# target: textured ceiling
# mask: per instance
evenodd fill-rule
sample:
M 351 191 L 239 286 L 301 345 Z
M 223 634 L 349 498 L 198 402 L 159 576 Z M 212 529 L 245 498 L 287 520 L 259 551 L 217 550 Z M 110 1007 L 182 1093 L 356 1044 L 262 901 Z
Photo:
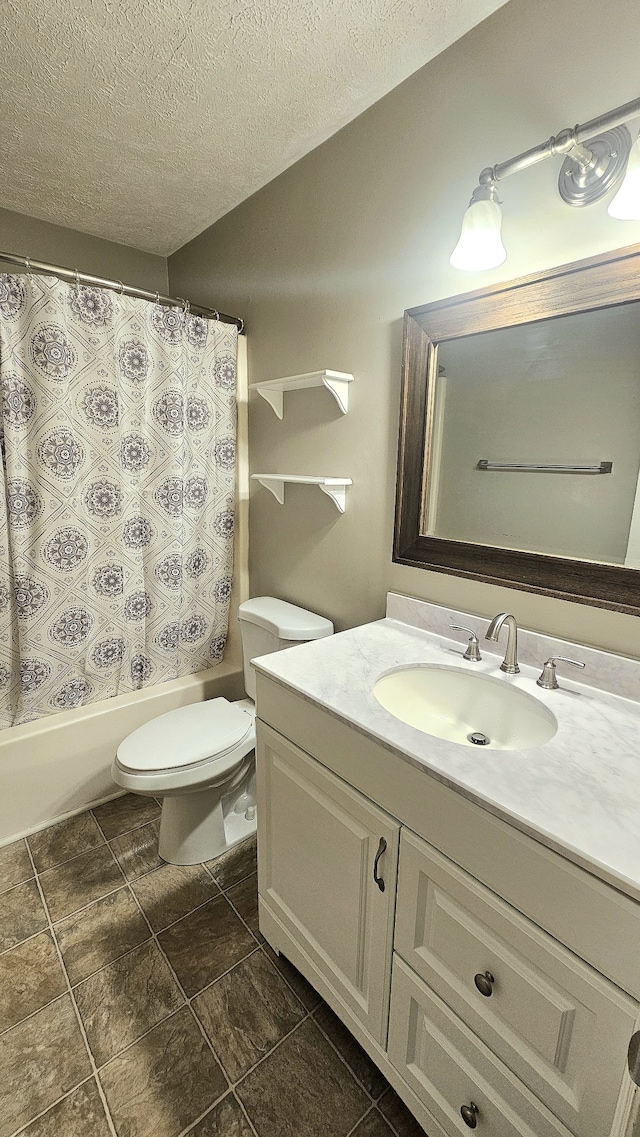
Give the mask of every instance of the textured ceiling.
M 165 256 L 175 250 L 345 124 L 502 4 L 503 0 L 80 0 L 3 0 L 0 54 L 2 85 L 0 206 Z

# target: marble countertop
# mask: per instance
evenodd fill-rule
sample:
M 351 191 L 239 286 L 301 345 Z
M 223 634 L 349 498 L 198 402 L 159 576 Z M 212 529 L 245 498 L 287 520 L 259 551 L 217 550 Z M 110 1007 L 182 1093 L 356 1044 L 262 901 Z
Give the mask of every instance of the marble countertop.
M 403 609 L 399 599 L 387 609 L 402 615 L 403 620 L 389 618 L 253 660 L 258 671 L 310 700 L 403 758 L 626 893 L 640 901 L 640 703 L 627 693 L 640 693 L 640 662 L 524 632 L 519 676 L 506 676 L 499 668 L 505 646 L 481 643 L 483 662 L 475 664 L 462 660 L 467 636 L 447 631 L 450 620 L 477 627 L 481 638 L 486 620 L 411 600 Z M 392 669 L 414 664 L 433 664 L 468 668 L 477 674 L 493 676 L 528 693 L 550 708 L 559 723 L 556 735 L 543 746 L 521 750 L 478 749 L 442 740 L 401 722 L 378 703 L 372 692 L 377 679 Z M 535 684 L 543 661 L 553 653 L 584 660 L 600 688 L 566 678 L 558 667 L 559 690 L 545 691 Z M 533 656 L 541 662 L 535 667 L 522 660 Z

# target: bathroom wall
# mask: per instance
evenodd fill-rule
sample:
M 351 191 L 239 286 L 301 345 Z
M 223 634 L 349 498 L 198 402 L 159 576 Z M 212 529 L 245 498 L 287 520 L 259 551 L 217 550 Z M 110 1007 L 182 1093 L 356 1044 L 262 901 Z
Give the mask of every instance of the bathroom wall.
M 168 282 L 166 258 L 82 233 L 8 210 L 0 209 L 0 250 L 75 269 L 108 279 L 122 280 L 138 287 L 167 294 Z M 8 265 L 0 263 L 1 271 L 21 271 Z
M 479 169 L 534 145 L 565 126 L 585 120 L 638 96 L 637 48 L 640 14 L 636 0 L 512 0 L 503 8 L 322 145 L 169 259 L 171 291 L 207 302 L 215 292 L 216 302 L 247 319 L 250 382 L 327 367 L 355 373 L 349 414 L 342 418 L 329 394 L 321 389 L 285 396 L 285 421 L 279 422 L 265 402 L 253 395 L 250 407 L 250 450 L 253 470 L 352 476 L 344 517 L 315 487 L 287 486 L 284 508 L 255 483 L 250 514 L 252 593 L 274 593 L 333 617 L 339 629 L 382 616 L 386 590 L 394 589 L 488 616 L 507 606 L 529 627 L 636 655 L 638 643 L 636 619 L 616 613 L 391 564 L 402 317 L 405 308 L 640 240 L 640 224 L 613 222 L 602 202 L 585 211 L 566 207 L 555 192 L 560 161 L 551 160 L 504 183 L 504 239 L 510 256 L 502 267 L 479 277 L 455 272 L 447 261 Z

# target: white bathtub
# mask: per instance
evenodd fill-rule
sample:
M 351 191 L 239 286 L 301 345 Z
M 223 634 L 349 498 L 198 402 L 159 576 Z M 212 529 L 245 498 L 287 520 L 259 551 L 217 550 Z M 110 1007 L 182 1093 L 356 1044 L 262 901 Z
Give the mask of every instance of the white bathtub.
M 74 711 L 67 711 L 27 724 L 0 732 L 0 846 L 121 792 L 110 778 L 110 767 L 118 745 L 125 736 L 148 720 L 174 708 L 218 696 L 234 699 L 245 697 L 241 665 L 223 662 L 217 666 L 200 673 L 93 704 Z

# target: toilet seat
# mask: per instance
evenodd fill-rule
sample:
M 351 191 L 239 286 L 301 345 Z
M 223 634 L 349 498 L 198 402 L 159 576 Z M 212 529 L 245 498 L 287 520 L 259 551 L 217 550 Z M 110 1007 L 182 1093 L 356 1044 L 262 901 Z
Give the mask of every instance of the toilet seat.
M 230 778 L 255 746 L 255 706 L 247 699 L 232 703 L 222 697 L 171 710 L 144 724 L 123 740 L 117 751 L 114 766 L 118 773 L 117 782 L 126 788 L 142 794 L 189 791 L 199 786 L 215 786 Z
M 208 760 L 220 761 L 241 743 L 252 726 L 253 721 L 246 711 L 222 697 L 174 709 L 142 725 L 123 741 L 117 751 L 119 766 L 133 773 L 157 773 L 196 765 Z

